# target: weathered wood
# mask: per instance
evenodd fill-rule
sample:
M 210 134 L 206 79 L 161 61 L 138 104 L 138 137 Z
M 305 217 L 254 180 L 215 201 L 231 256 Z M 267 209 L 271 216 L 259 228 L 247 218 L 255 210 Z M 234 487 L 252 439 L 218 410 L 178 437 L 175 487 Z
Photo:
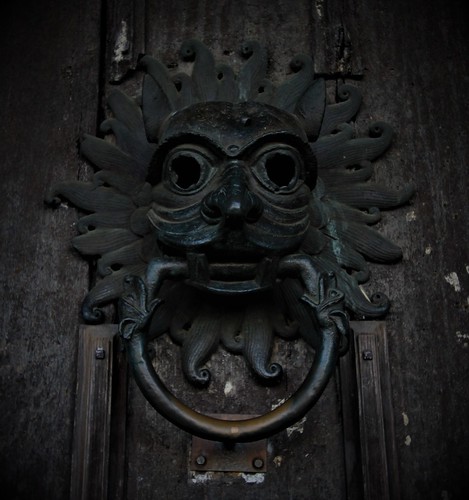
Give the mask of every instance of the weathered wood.
M 0 198 L 0 251 L 2 262 L 0 273 L 2 296 L 0 320 L 0 400 L 0 481 L 2 498 L 14 499 L 47 498 L 67 498 L 69 494 L 77 347 L 80 303 L 88 287 L 88 265 L 71 251 L 70 238 L 75 235 L 76 212 L 64 206 L 55 211 L 45 207 L 43 201 L 50 184 L 83 177 L 89 168 L 78 158 L 76 144 L 81 133 L 95 131 L 98 99 L 100 42 L 100 2 L 86 0 L 69 2 L 12 2 L 2 8 L 0 23 L 2 77 L 0 81 L 0 115 L 2 119 L 0 146 L 1 193 Z
M 357 35 L 358 24 L 354 16 L 355 7 L 352 3 L 333 1 L 316 1 L 311 3 L 311 36 L 316 72 L 328 79 L 345 78 L 359 78 L 363 76 L 363 66 L 361 58 L 360 39 Z
M 107 54 L 106 60 L 107 66 L 107 76 L 106 80 L 110 83 L 115 84 L 119 83 L 136 69 L 139 56 L 143 55 L 145 51 L 145 26 L 140 21 L 145 18 L 145 0 L 133 0 L 124 2 L 117 0 L 113 0 L 107 3 L 107 37 L 108 43 L 106 48 Z
M 346 496 L 347 500 L 362 500 L 364 492 L 363 489 L 363 480 L 360 439 L 360 428 L 358 395 L 358 391 L 356 373 L 354 332 L 352 330 L 348 352 L 340 358 L 338 370 L 339 374 L 341 406 L 343 433 L 344 457 L 344 463 L 346 479 Z
M 126 420 L 128 408 L 127 403 L 128 379 L 128 367 L 127 360 L 120 339 L 116 339 L 114 343 L 114 364 L 112 388 L 110 441 L 109 462 L 109 471 L 108 500 L 122 500 L 125 494 L 126 480 Z
M 365 499 L 379 498 L 383 500 L 389 500 L 388 473 L 384 424 L 380 375 L 381 364 L 378 353 L 378 341 L 374 335 L 360 335 L 356 336 L 357 365 L 359 394 L 360 424 L 362 447 L 362 457 Z
M 401 494 L 404 499 L 466 498 L 469 487 L 467 465 L 469 458 L 469 437 L 468 433 L 469 405 L 467 378 L 469 358 L 467 335 L 468 313 L 468 212 L 467 193 L 468 137 L 466 89 L 468 31 L 465 2 L 432 1 L 394 2 L 371 7 L 369 2 L 353 2 L 365 74 L 363 81 L 357 82 L 364 96 L 364 102 L 357 120 L 357 132 L 365 134 L 369 120 L 385 120 L 395 128 L 395 138 L 391 148 L 377 165 L 375 179 L 389 186 L 400 187 L 412 182 L 418 192 L 409 206 L 383 215 L 382 231 L 404 248 L 403 262 L 393 267 L 374 266 L 371 284 L 365 288 L 369 294 L 381 291 L 389 295 L 392 301 L 391 311 L 386 320 L 393 391 L 392 396 L 395 423 Z
M 80 327 L 77 375 L 77 398 L 75 410 L 74 442 L 72 453 L 71 500 L 87 500 L 108 498 L 110 442 L 111 432 L 111 413 L 113 392 L 114 362 L 114 354 L 117 331 L 116 325 L 83 326 Z
M 384 322 L 354 322 L 354 333 L 356 372 L 358 392 L 361 452 L 362 462 L 364 498 L 371 499 L 396 500 L 400 499 L 398 474 L 396 458 L 393 415 L 392 411 L 390 378 L 386 331 Z
M 395 429 L 392 403 L 391 380 L 385 321 L 353 321 L 349 352 L 341 358 L 339 367 L 345 454 L 345 465 L 347 481 L 347 500 L 376 498 L 398 500 L 400 496 L 400 490 L 395 435 Z

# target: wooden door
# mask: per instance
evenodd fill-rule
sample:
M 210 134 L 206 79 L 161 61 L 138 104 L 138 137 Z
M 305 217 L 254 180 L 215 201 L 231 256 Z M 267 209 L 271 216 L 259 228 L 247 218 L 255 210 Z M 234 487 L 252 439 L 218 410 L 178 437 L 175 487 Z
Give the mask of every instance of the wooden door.
M 404 261 L 394 266 L 374 266 L 369 291 L 384 291 L 392 300 L 392 309 L 386 319 L 392 412 L 397 462 L 397 499 L 463 499 L 469 488 L 466 471 L 469 458 L 467 376 L 468 372 L 467 301 L 467 103 L 465 98 L 467 33 L 463 2 L 433 1 L 395 2 L 373 6 L 368 2 L 330 1 L 214 2 L 193 0 L 109 2 L 52 1 L 8 6 L 2 19 L 1 146 L 2 190 L 1 226 L 3 307 L 1 344 L 1 486 L 6 498 L 68 498 L 71 486 L 80 303 L 94 275 L 68 244 L 75 232 L 76 212 L 64 205 L 58 212 L 43 208 L 46 187 L 61 180 L 86 179 L 92 169 L 79 157 L 75 143 L 82 133 L 95 133 L 106 112 L 103 98 L 114 86 L 137 96 L 142 82 L 136 66 L 139 55 L 148 53 L 173 66 L 179 46 L 188 38 L 202 39 L 220 60 L 234 61 L 241 41 L 255 38 L 268 48 L 272 78 L 282 78 L 293 55 L 303 52 L 314 56 L 316 72 L 325 77 L 332 96 L 341 81 L 356 84 L 365 97 L 355 127 L 364 134 L 369 121 L 384 120 L 396 129 L 393 146 L 377 164 L 375 179 L 397 189 L 411 183 L 417 190 L 411 204 L 384 216 L 380 229 L 404 249 Z M 182 498 L 362 498 L 363 479 L 349 464 L 359 464 L 360 437 L 348 428 L 343 393 L 345 370 L 330 382 L 321 400 L 300 424 L 268 440 L 266 473 L 194 473 L 189 466 L 191 438 L 155 413 L 130 378 L 125 411 L 118 410 L 118 426 L 113 426 L 109 496 L 131 499 Z M 297 343 L 278 346 L 278 355 L 288 371 L 282 385 L 266 389 L 254 386 L 242 359 L 220 351 L 211 363 L 215 382 L 209 391 L 193 391 L 180 376 L 177 348 L 165 340 L 157 347 L 162 358 L 158 371 L 176 393 L 205 412 L 260 413 L 287 397 L 303 379 L 311 354 Z

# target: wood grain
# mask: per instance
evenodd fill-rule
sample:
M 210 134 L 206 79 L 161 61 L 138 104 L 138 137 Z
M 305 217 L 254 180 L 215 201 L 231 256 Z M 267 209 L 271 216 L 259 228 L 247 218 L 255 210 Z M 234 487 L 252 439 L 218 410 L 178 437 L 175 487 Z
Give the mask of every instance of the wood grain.
M 382 231 L 403 247 L 404 260 L 393 267 L 375 266 L 369 293 L 382 291 L 392 299 L 391 313 L 386 318 L 401 492 L 404 499 L 465 498 L 469 489 L 467 466 L 469 458 L 469 439 L 467 423 L 469 416 L 468 378 L 469 347 L 466 336 L 468 320 L 468 214 L 467 191 L 468 139 L 466 90 L 468 69 L 467 60 L 468 37 L 466 7 L 462 2 L 424 1 L 403 2 L 399 1 L 371 7 L 368 2 L 354 3 L 363 64 L 366 68 L 363 80 L 358 83 L 364 95 L 364 102 L 357 121 L 357 130 L 363 134 L 369 120 L 385 120 L 395 128 L 395 137 L 390 150 L 378 163 L 375 179 L 398 188 L 410 183 L 416 187 L 416 194 L 409 206 L 386 214 L 381 225 Z M 459 287 L 447 282 L 457 275 Z
M 65 207 L 55 211 L 45 208 L 43 200 L 49 185 L 65 179 L 83 178 L 88 168 L 78 157 L 76 143 L 82 132 L 95 132 L 98 103 L 100 37 L 100 6 L 94 1 L 60 2 L 47 1 L 10 4 L 2 9 L 0 50 L 3 76 L 0 80 L 0 114 L 2 118 L 0 145 L 1 193 L 0 200 L 0 243 L 2 260 L 0 278 L 2 292 L 0 354 L 0 481 L 3 499 L 67 498 L 70 490 L 71 446 L 76 380 L 77 332 L 80 304 L 88 286 L 88 265 L 71 251 L 70 240 L 75 233 L 76 211 Z
M 118 340 L 116 325 L 81 325 L 79 333 L 79 341 L 77 375 L 77 396 L 75 408 L 75 418 L 72 457 L 71 489 L 70 498 L 74 500 L 97 500 L 108 497 L 111 426 L 111 414 L 113 394 L 113 380 L 116 376 L 114 359 L 115 344 Z

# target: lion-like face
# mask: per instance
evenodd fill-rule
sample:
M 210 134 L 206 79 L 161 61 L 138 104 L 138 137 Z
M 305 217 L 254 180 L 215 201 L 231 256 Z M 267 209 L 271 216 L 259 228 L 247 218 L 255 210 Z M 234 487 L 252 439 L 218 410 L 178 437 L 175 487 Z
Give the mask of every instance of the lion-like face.
M 288 113 L 259 103 L 245 103 L 235 104 L 212 102 L 192 106 L 175 114 L 164 124 L 159 149 L 155 155 L 151 181 L 154 185 L 152 207 L 147 216 L 157 230 L 158 240 L 168 255 L 198 255 L 199 268 L 203 259 L 211 278 L 218 263 L 224 263 L 224 283 L 240 280 L 241 274 L 257 273 L 257 265 L 267 257 L 281 256 L 294 252 L 302 242 L 309 225 L 308 207 L 312 185 L 315 181 L 314 162 L 304 133 L 296 119 Z M 246 264 L 253 264 L 248 272 Z M 207 281 L 207 277 L 198 281 Z

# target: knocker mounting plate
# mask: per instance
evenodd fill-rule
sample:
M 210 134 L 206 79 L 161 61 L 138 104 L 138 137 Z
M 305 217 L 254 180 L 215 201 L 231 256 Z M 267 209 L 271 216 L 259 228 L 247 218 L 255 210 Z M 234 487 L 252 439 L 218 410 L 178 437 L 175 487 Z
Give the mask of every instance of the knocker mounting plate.
M 189 469 L 194 471 L 203 472 L 209 471 L 218 472 L 262 473 L 267 471 L 267 441 L 264 439 L 257 441 L 245 443 L 233 443 L 229 444 L 218 442 L 211 440 L 205 440 L 193 435 L 192 439 L 190 464 Z M 226 420 L 243 420 L 251 417 L 247 415 L 211 415 L 214 417 Z
M 338 88 L 336 103 L 327 103 L 325 80 L 315 77 L 311 58 L 300 54 L 291 61 L 292 75 L 277 87 L 268 79 L 267 51 L 256 42 L 244 43 L 240 55 L 245 61 L 237 75 L 229 65 L 217 64 L 211 52 L 200 41 L 188 40 L 181 48 L 181 58 L 193 62 L 191 75 L 171 70 L 148 55 L 140 59 L 144 74 L 141 104 L 117 90 L 107 97 L 112 116 L 102 124 L 102 132 L 115 134 L 115 144 L 87 134 L 81 144 L 81 152 L 97 169 L 91 182 L 67 182 L 54 187 L 46 199 L 56 206 L 63 197 L 85 212 L 78 222 L 79 234 L 72 243 L 81 254 L 97 258 L 98 281 L 83 302 L 83 318 L 90 323 L 105 321 L 101 306 L 118 301 L 121 333 L 135 378 L 147 399 L 165 418 L 198 437 L 227 442 L 256 441 L 280 431 L 304 416 L 320 396 L 334 370 L 338 356 L 346 351 L 350 314 L 358 318 L 377 318 L 386 314 L 390 301 L 381 293 L 368 298 L 361 287 L 370 277 L 368 262 L 392 263 L 401 257 L 401 250 L 372 227 L 381 219 L 381 210 L 395 208 L 410 199 L 412 188 L 395 191 L 371 182 L 374 161 L 389 147 L 392 136 L 391 127 L 381 122 L 371 124 L 367 137 L 357 137 L 352 122 L 362 102 L 359 90 L 347 84 Z M 256 379 L 271 384 L 282 377 L 283 367 L 270 360 L 275 335 L 287 341 L 301 336 L 315 351 L 315 359 L 303 384 L 284 404 L 264 416 L 231 422 L 200 414 L 184 405 L 163 385 L 147 352 L 147 342 L 167 333 L 180 347 L 184 376 L 197 387 L 208 386 L 211 375 L 205 364 L 220 345 L 233 354 L 243 354 Z

